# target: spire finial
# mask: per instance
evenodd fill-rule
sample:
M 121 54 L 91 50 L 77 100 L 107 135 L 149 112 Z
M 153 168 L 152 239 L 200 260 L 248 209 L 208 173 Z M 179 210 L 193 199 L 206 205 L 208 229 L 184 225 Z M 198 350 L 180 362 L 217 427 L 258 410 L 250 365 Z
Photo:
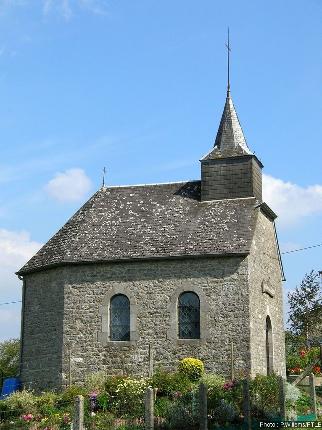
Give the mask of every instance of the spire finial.
M 103 168 L 102 183 L 102 187 L 105 187 L 105 179 L 106 169 L 104 166 Z
M 230 45 L 230 41 L 229 26 L 228 28 L 228 34 L 226 46 L 227 48 L 227 96 L 231 95 L 230 94 L 230 54 L 231 50 Z

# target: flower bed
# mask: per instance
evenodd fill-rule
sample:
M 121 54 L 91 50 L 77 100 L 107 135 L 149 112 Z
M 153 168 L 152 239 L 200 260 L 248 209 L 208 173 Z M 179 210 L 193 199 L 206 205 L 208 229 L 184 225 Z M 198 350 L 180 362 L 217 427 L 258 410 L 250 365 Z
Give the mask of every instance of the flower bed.
M 137 430 L 144 427 L 144 398 L 147 386 L 155 389 L 155 428 L 166 429 L 194 429 L 199 427 L 199 384 L 204 383 L 207 387 L 209 427 L 228 426 L 232 428 L 241 428 L 243 421 L 243 388 L 242 379 L 230 381 L 217 375 L 204 373 L 203 368 L 198 360 L 190 359 L 180 366 L 178 372 L 167 372 L 159 368 L 152 378 L 138 378 L 123 376 L 107 376 L 102 373 L 93 374 L 88 377 L 84 386 L 72 386 L 60 393 L 49 392 L 37 395 L 29 391 L 16 392 L 0 403 L 0 430 L 16 429 L 43 430 L 65 430 L 70 429 L 74 408 L 74 403 L 76 395 L 83 395 L 85 399 L 85 428 L 93 430 L 108 429 Z M 274 375 L 268 376 L 256 376 L 250 383 L 250 394 L 252 409 L 253 420 L 275 420 L 279 413 L 279 379 Z M 287 406 L 294 416 L 310 413 L 310 399 L 297 388 L 287 384 Z

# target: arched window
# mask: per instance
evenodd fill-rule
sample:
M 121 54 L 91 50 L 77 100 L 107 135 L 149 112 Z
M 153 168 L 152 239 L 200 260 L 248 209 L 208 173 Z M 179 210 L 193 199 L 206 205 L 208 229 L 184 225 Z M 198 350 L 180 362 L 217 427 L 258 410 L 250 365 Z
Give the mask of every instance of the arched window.
M 179 336 L 180 339 L 200 339 L 200 302 L 199 298 L 197 294 L 193 292 L 184 292 L 179 296 L 178 303 L 178 314 Z
M 272 327 L 271 320 L 269 316 L 267 316 L 266 319 L 266 359 L 267 375 L 272 374 L 273 372 L 273 346 Z
M 130 302 L 127 296 L 122 294 L 117 294 L 112 297 L 110 303 L 110 340 L 115 341 L 130 341 Z

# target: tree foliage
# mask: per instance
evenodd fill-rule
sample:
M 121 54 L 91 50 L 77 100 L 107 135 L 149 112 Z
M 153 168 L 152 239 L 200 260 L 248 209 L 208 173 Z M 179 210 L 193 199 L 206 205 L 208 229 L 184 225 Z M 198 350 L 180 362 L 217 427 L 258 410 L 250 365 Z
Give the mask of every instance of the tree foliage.
M 291 332 L 296 335 L 305 336 L 307 342 L 318 336 L 318 328 L 322 323 L 322 294 L 320 284 L 320 278 L 318 273 L 312 270 L 311 272 L 305 275 L 300 285 L 293 291 L 288 293 L 289 309 L 289 320 Z
M 0 374 L 2 373 L 3 378 L 15 376 L 19 373 L 20 349 L 20 339 L 10 339 L 0 343 Z

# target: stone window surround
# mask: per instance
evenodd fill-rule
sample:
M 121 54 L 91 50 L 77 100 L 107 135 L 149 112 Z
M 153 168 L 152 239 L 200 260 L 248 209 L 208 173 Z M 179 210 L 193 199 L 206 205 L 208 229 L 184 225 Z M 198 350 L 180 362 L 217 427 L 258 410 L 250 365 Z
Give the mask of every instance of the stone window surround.
M 167 332 L 167 338 L 177 342 L 178 345 L 187 344 L 203 344 L 209 337 L 209 330 L 207 322 L 207 319 L 210 308 L 207 302 L 207 299 L 202 289 L 198 286 L 182 286 L 177 288 L 171 297 L 168 305 L 167 310 L 170 315 L 170 326 Z M 131 291 L 125 286 L 118 285 L 113 287 L 105 296 L 99 309 L 99 313 L 101 317 L 101 330 L 98 334 L 98 340 L 105 346 L 109 345 L 120 346 L 135 345 L 138 339 L 137 324 L 137 305 L 134 297 Z M 198 295 L 200 302 L 200 339 L 178 339 L 178 297 L 185 292 L 193 292 Z M 129 298 L 130 304 L 130 341 L 110 341 L 110 325 L 109 321 L 110 315 L 110 301 L 113 296 L 118 294 L 124 294 Z
M 177 342 L 178 345 L 187 344 L 194 344 L 196 345 L 204 343 L 208 339 L 209 335 L 209 330 L 207 322 L 207 317 L 210 309 L 208 304 L 207 299 L 202 289 L 198 286 L 179 286 L 170 298 L 170 301 L 167 309 L 170 314 L 170 326 L 167 332 L 167 338 Z M 180 339 L 178 336 L 178 300 L 180 295 L 185 292 L 193 292 L 198 295 L 200 303 L 200 339 Z
M 138 338 L 137 327 L 137 305 L 134 297 L 131 291 L 126 286 L 122 286 L 118 285 L 111 288 L 105 296 L 99 309 L 99 313 L 101 317 L 101 332 L 98 332 L 98 340 L 105 346 L 109 345 L 122 346 L 132 345 L 135 344 Z M 130 302 L 130 341 L 115 341 L 110 340 L 110 302 L 112 297 L 121 294 L 127 296 Z

